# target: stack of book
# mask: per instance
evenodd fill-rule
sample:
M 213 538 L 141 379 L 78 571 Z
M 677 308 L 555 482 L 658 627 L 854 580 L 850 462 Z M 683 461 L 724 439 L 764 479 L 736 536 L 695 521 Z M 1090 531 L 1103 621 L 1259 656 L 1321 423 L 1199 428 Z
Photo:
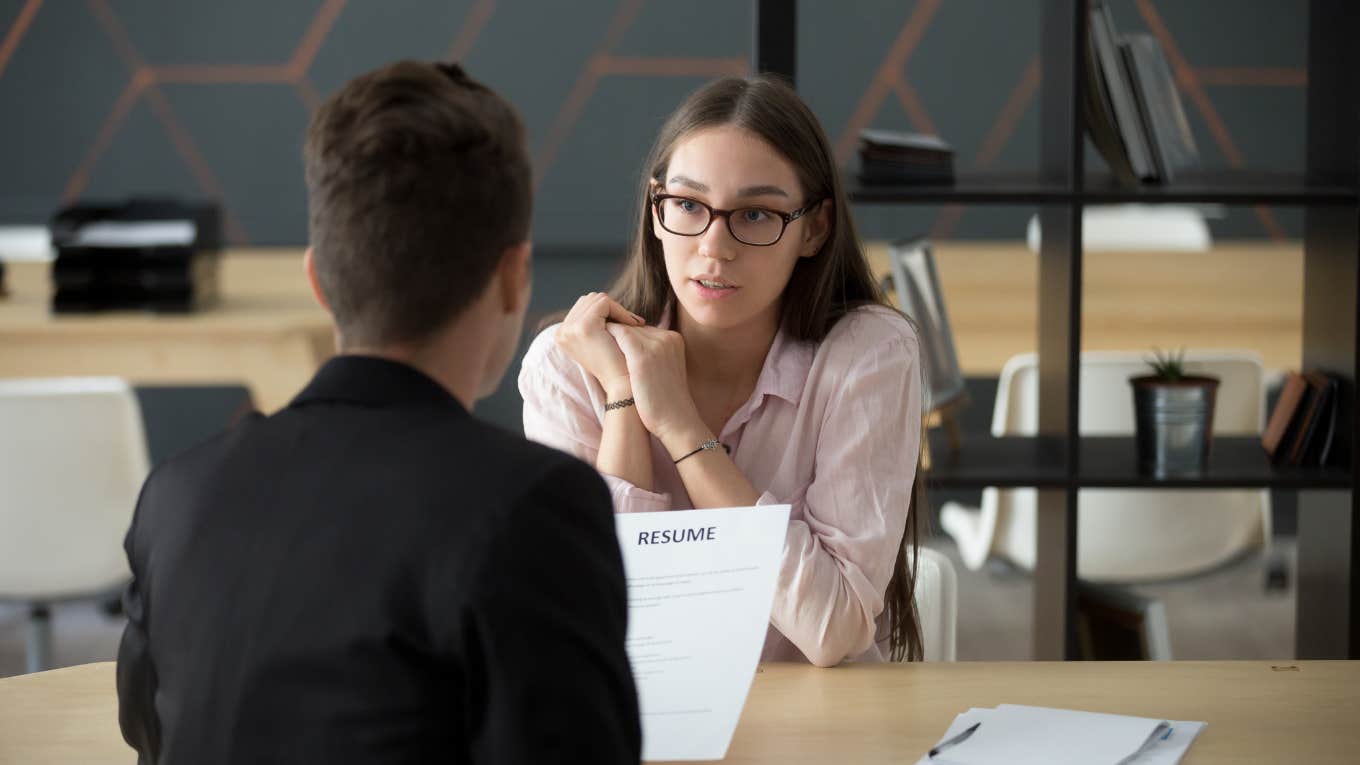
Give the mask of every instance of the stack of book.
M 217 270 L 220 235 L 219 214 L 215 206 L 186 204 L 170 200 L 136 200 L 119 204 L 79 204 L 60 211 L 51 222 L 51 237 L 56 256 L 52 269 L 53 288 L 52 309 L 55 314 L 131 309 L 174 313 L 193 311 L 214 302 L 217 296 Z
M 870 129 L 860 131 L 859 155 L 861 162 L 860 181 L 867 185 L 939 184 L 953 181 L 953 149 L 937 136 L 927 134 Z
M 1333 446 L 1338 417 L 1338 399 L 1339 377 L 1315 370 L 1302 373 L 1292 372 L 1288 374 L 1272 414 L 1262 435 L 1262 445 L 1274 464 L 1281 466 L 1307 466 L 1320 467 L 1340 461 Z
M 1087 128 L 1093 142 L 1117 178 L 1124 185 L 1171 182 L 1177 173 L 1198 164 L 1198 151 L 1166 57 L 1155 37 L 1147 34 L 1118 34 L 1108 7 L 1100 0 L 1092 0 L 1089 10 L 1083 107 Z

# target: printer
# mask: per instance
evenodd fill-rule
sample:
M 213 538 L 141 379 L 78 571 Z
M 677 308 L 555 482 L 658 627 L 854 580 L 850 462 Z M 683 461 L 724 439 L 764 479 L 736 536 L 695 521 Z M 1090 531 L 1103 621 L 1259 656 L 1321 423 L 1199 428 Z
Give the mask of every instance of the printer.
M 215 205 L 168 199 L 136 198 L 118 203 L 81 203 L 61 209 L 51 221 L 50 228 L 55 258 L 52 268 L 52 312 L 57 313 L 84 313 L 111 310 L 141 310 L 157 313 L 184 313 L 202 309 L 216 301 L 221 233 L 219 209 Z

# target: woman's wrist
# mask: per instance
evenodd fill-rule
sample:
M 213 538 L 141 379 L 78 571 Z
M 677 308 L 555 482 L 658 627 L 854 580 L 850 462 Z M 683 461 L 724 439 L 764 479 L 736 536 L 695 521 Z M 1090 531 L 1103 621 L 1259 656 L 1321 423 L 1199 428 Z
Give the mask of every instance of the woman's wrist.
M 705 442 L 717 437 L 700 420 L 692 423 L 687 423 L 673 429 L 668 429 L 655 434 L 667 452 L 674 459 L 695 449 Z
M 631 398 L 633 397 L 631 382 L 627 376 L 623 377 L 601 382 L 601 386 L 605 394 L 606 402 L 615 402 Z

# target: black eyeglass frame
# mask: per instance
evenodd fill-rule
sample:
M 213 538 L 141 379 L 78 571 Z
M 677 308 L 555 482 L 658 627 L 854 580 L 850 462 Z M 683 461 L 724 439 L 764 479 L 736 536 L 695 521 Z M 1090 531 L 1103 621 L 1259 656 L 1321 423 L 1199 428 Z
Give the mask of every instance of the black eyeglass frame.
M 822 199 L 815 200 L 794 211 L 786 213 L 778 210 L 756 205 L 752 205 L 731 209 L 720 209 L 688 196 L 663 193 L 654 193 L 651 198 L 651 202 L 655 209 L 661 226 L 667 231 L 678 236 L 701 236 L 709 229 L 716 218 L 723 217 L 730 234 L 735 240 L 749 246 L 772 246 L 780 241 L 789 224 L 802 217 L 821 203 Z M 771 214 L 781 219 L 782 223 L 780 232 L 773 241 L 761 244 L 747 242 L 736 233 L 732 226 L 732 213 L 753 209 Z M 710 219 L 700 231 L 690 234 L 673 231 L 666 224 L 660 203 L 667 199 L 680 199 L 694 203 L 708 210 Z

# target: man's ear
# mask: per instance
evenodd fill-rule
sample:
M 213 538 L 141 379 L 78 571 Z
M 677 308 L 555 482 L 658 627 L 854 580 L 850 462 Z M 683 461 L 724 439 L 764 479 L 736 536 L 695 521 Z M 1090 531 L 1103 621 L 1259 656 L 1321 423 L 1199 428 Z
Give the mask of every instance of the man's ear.
M 528 240 L 507 248 L 503 253 L 497 269 L 497 280 L 499 288 L 502 313 L 516 313 L 525 311 L 531 294 L 532 276 L 532 245 Z
M 327 300 L 321 288 L 316 271 L 315 257 L 313 248 L 309 247 L 305 250 L 303 262 L 305 275 L 315 298 L 322 308 L 329 313 L 331 310 Z
M 800 257 L 812 257 L 818 253 L 828 237 L 831 229 L 832 216 L 834 212 L 834 200 L 827 199 L 818 204 L 815 210 L 803 217 L 809 222 L 805 229 L 805 233 Z

